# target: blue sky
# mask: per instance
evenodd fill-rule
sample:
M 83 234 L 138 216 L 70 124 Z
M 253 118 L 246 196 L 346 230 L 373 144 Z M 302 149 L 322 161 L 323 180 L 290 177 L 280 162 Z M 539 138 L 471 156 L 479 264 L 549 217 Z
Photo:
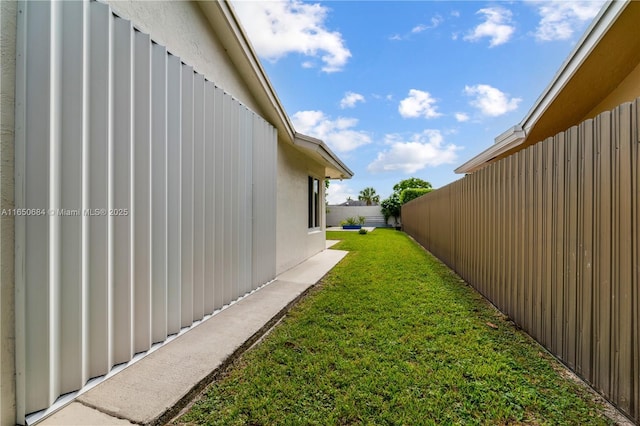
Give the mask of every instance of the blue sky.
M 549 83 L 602 6 L 603 1 L 357 1 L 262 1 L 238 0 L 234 6 L 283 105 L 298 131 L 324 140 L 355 174 L 352 180 L 332 181 L 328 193 L 329 204 L 344 202 L 349 195 L 356 200 L 359 191 L 371 185 L 383 199 L 391 194 L 393 185 L 403 179 L 414 176 L 430 181 L 436 189 L 462 177 L 454 173 L 455 168 L 490 146 L 496 136 L 520 122 Z

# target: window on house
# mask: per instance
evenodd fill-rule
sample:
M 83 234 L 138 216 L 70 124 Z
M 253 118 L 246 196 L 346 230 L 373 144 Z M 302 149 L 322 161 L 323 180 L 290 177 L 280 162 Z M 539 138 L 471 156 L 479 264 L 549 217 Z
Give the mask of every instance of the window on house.
M 315 228 L 320 227 L 320 207 L 319 180 L 312 177 L 308 177 L 308 228 Z

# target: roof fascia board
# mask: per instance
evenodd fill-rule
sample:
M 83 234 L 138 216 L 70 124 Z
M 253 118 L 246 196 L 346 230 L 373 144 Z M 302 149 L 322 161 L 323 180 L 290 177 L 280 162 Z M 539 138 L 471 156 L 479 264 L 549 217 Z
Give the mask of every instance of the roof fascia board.
M 615 0 L 606 3 L 591 24 L 545 90 L 537 100 L 522 121 L 517 125 L 495 138 L 495 144 L 471 159 L 456 169 L 454 173 L 471 173 L 485 166 L 487 162 L 504 152 L 520 145 L 526 140 L 527 134 L 575 74 L 583 63 L 629 3 L 629 0 Z
M 515 133 L 501 141 L 496 143 L 486 150 L 482 152 L 454 170 L 457 174 L 468 173 L 472 173 L 486 166 L 490 160 L 512 148 L 523 143 L 525 139 L 524 134 L 524 130 L 519 137 Z
M 354 174 L 330 149 L 322 140 L 299 133 L 295 133 L 294 144 L 295 145 L 319 154 L 325 161 L 327 166 L 331 167 L 337 170 L 341 174 L 340 179 L 350 179 Z

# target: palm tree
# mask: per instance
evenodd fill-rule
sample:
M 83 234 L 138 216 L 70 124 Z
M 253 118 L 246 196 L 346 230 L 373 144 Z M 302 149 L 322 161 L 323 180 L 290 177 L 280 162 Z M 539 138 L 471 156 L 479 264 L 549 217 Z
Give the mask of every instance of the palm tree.
M 372 187 L 368 187 L 362 190 L 361 190 L 359 195 L 358 198 L 360 201 L 365 201 L 367 206 L 376 205 L 378 204 L 380 200 L 380 196 L 376 194 L 376 190 Z

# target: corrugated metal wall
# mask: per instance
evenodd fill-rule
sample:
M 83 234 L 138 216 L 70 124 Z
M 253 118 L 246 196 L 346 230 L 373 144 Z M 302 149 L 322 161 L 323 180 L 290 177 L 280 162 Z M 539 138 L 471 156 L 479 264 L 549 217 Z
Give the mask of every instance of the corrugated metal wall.
M 134 27 L 130 21 L 114 16 L 107 5 L 96 2 L 26 2 L 20 5 L 16 107 L 16 207 L 20 209 L 16 221 L 17 385 L 18 417 L 48 407 L 61 395 L 82 388 L 90 378 L 107 374 L 115 364 L 130 362 L 131 358 L 275 277 L 276 129 Z
M 640 422 L 640 321 L 639 317 L 640 249 L 640 145 L 640 100 L 623 105 L 489 166 L 475 173 L 403 206 L 402 215 L 405 230 L 482 293 L 526 331 L 632 418 Z

